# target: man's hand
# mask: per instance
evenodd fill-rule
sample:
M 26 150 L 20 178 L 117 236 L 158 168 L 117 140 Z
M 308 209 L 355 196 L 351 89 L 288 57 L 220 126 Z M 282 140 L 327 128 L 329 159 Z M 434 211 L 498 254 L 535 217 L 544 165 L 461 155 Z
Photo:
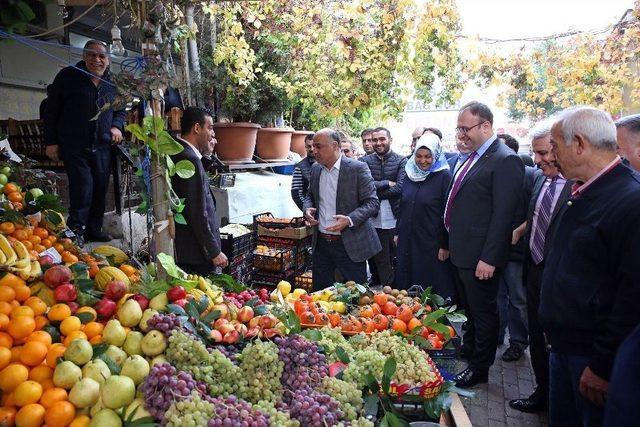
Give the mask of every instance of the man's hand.
M 586 367 L 581 376 L 579 386 L 579 391 L 583 396 L 594 404 L 599 406 L 603 406 L 605 401 L 605 397 L 608 387 L 608 382 L 594 373 L 589 367 Z
M 389 187 L 394 187 L 396 184 L 396 182 L 390 181 L 389 182 Z
M 51 159 L 53 161 L 59 161 L 59 145 L 48 145 L 50 146 L 46 146 L 46 150 L 45 152 L 47 157 Z
M 314 217 L 316 213 L 316 208 L 307 208 L 304 215 L 306 220 L 309 225 L 314 226 L 318 224 L 318 222 Z
M 441 248 L 440 248 L 438 252 L 438 260 L 442 262 L 446 261 L 449 257 L 449 250 Z
M 332 232 L 340 232 L 346 228 L 350 225 L 350 222 L 348 217 L 344 215 L 337 215 L 333 216 L 333 218 L 336 222 L 336 224 L 327 228 L 326 230 Z
M 512 237 L 512 245 L 516 245 L 525 233 L 527 223 L 523 222 L 520 226 L 513 230 Z
M 123 138 L 121 131 L 116 127 L 111 127 L 110 131 L 112 136 L 112 142 L 116 143 L 114 144 L 120 144 L 118 143 L 122 142 Z
M 493 277 L 495 270 L 495 266 L 490 265 L 480 260 L 477 265 L 476 271 L 475 273 L 476 277 L 480 280 L 487 280 Z
M 398 235 L 396 235 L 393 237 L 393 241 L 396 246 L 398 245 Z
M 212 259 L 212 264 L 213 262 L 214 266 L 223 268 L 229 265 L 228 260 L 228 259 L 226 255 L 222 252 L 220 252 L 217 256 Z

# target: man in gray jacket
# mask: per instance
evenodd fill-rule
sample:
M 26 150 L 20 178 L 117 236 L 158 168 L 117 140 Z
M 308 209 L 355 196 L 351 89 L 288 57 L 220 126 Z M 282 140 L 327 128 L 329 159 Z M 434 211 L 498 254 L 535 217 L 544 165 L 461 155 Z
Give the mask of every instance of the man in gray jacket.
M 332 285 L 334 281 L 334 271 L 338 268 L 345 281 L 351 280 L 363 284 L 366 280 L 366 261 L 382 249 L 371 219 L 377 215 L 380 205 L 371 175 L 366 165 L 361 162 L 341 156 L 339 133 L 329 128 L 317 132 L 313 139 L 313 149 L 317 162 L 312 166 L 309 191 L 304 203 L 304 215 L 309 224 L 316 226 L 313 236 L 313 286 L 315 291 Z

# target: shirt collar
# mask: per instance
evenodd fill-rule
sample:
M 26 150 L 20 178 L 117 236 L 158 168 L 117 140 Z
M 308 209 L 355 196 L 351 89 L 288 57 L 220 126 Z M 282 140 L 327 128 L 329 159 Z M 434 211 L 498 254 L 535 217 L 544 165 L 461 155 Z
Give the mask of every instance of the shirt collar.
M 188 145 L 194 152 L 200 161 L 202 159 L 202 155 L 198 149 L 188 141 L 182 138 L 178 138 L 182 141 Z
M 340 155 L 337 160 L 334 164 L 331 169 L 329 169 L 323 166 L 325 170 L 327 170 L 329 171 L 335 168 L 336 169 L 339 171 L 340 170 L 342 155 Z
M 487 140 L 476 150 L 477 155 L 477 159 L 483 156 L 484 154 L 495 140 L 497 137 L 495 133 Z
M 589 187 L 600 178 L 608 173 L 621 163 L 621 158 L 617 155 L 612 161 L 595 175 L 583 184 L 577 182 L 573 184 L 571 196 L 574 198 L 580 197 L 586 190 Z

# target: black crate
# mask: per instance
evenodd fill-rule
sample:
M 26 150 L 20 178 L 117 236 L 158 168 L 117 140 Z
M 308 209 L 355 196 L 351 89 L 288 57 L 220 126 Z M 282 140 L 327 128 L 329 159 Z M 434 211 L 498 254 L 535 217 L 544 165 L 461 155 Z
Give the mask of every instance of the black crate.
M 266 254 L 255 251 L 253 253 L 253 257 L 252 262 L 255 269 L 270 272 L 280 273 L 291 269 L 294 267 L 295 259 L 295 255 L 293 249 L 272 249 L 270 253 Z
M 290 219 L 287 218 L 286 221 L 282 219 L 275 218 L 271 212 L 266 212 L 252 216 L 254 219 L 254 228 L 257 229 L 256 225 L 258 224 L 264 227 L 272 229 L 281 229 L 290 227 L 294 228 L 305 227 L 305 222 L 303 217 L 294 217 Z
M 295 277 L 295 271 L 291 269 L 281 273 L 275 274 L 267 271 L 254 269 L 251 275 L 251 283 L 253 287 L 268 287 L 272 288 L 277 286 L 277 284 L 282 280 L 286 280 L 293 284 Z
M 252 253 L 250 252 L 245 254 L 236 256 L 235 258 L 231 259 L 228 266 L 223 269 L 223 273 L 231 275 L 236 281 L 244 283 L 248 280 L 252 270 Z
M 232 259 L 252 252 L 255 247 L 255 234 L 252 232 L 236 237 L 228 233 L 221 232 L 220 235 L 222 250 L 229 259 Z
M 291 249 L 294 256 L 294 260 L 293 267 L 296 272 L 301 272 L 311 267 L 311 236 L 300 240 L 288 239 L 266 236 L 260 236 L 258 239 L 258 244 L 262 244 L 270 248 L 285 249 Z
M 455 336 L 448 341 L 444 348 L 436 350 L 437 349 L 424 349 L 436 365 L 438 369 L 445 378 L 451 377 L 457 373 L 457 357 L 460 347 L 460 337 Z

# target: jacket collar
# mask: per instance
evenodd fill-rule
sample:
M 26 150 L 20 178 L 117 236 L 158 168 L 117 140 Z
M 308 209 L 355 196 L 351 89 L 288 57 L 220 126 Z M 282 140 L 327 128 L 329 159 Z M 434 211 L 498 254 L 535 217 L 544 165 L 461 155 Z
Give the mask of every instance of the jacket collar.
M 76 65 L 76 67 L 80 68 L 88 73 L 90 73 L 87 68 L 84 60 L 80 60 Z M 111 68 L 107 67 L 104 74 L 103 75 L 100 79 L 110 81 L 110 69 Z M 89 74 L 81 73 L 87 78 L 89 78 Z
M 392 149 L 390 148 L 388 152 L 381 157 L 375 152 L 373 154 L 377 159 L 382 160 L 388 160 L 394 153 Z

